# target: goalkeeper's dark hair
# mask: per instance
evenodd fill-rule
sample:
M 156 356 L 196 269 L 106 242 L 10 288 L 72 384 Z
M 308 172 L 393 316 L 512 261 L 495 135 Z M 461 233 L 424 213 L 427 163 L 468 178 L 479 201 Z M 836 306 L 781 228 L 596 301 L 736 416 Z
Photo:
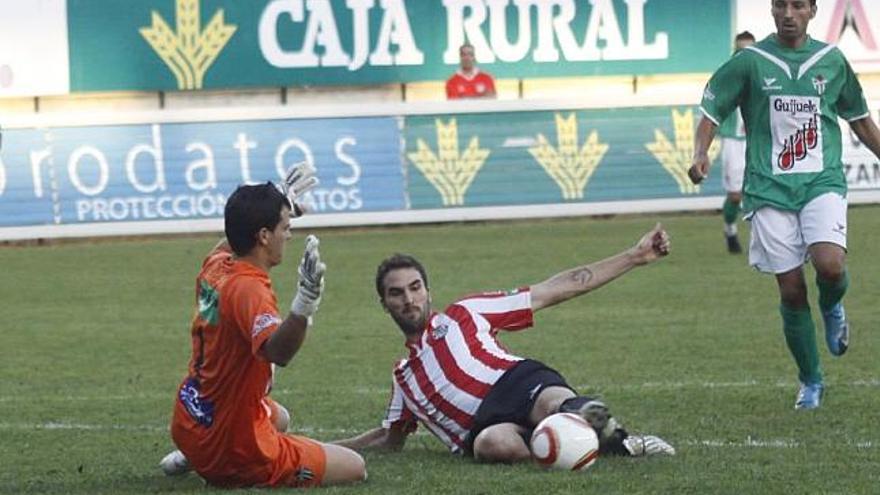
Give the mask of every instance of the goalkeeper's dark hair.
M 270 182 L 257 185 L 240 185 L 227 200 L 224 213 L 225 234 L 227 240 L 235 254 L 239 256 L 245 256 L 253 249 L 257 242 L 257 233 L 264 228 L 273 230 L 281 220 L 281 212 L 282 206 L 291 207 L 289 200 L 279 189 L 276 185 Z
M 382 301 L 384 298 L 384 279 L 389 272 L 397 269 L 412 268 L 417 270 L 420 274 L 425 288 L 429 288 L 428 278 L 425 269 L 421 263 L 412 256 L 405 254 L 396 253 L 381 262 L 377 269 L 375 282 L 377 293 Z

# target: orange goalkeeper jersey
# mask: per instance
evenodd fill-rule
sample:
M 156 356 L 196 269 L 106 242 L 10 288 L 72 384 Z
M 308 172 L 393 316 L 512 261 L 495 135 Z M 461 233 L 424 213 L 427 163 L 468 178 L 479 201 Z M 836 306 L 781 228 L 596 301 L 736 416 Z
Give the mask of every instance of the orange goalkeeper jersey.
M 188 374 L 179 388 L 171 428 L 172 437 L 197 472 L 213 484 L 231 486 L 291 484 L 290 476 L 300 476 L 302 482 L 319 481 L 323 473 L 323 452 L 309 444 L 304 452 L 296 446 L 295 437 L 277 433 L 271 421 L 268 395 L 273 379 L 273 365 L 261 355 L 261 346 L 278 328 L 281 322 L 268 273 L 253 265 L 236 259 L 227 248 L 213 251 L 204 262 L 196 283 L 197 309 L 191 328 L 192 352 Z M 295 470 L 311 453 L 321 457 L 306 474 Z

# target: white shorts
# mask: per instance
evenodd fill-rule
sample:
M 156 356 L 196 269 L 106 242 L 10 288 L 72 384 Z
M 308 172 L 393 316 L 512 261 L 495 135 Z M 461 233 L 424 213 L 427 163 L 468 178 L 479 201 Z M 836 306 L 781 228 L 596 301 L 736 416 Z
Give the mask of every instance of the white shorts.
M 726 192 L 741 192 L 743 185 L 743 179 L 746 161 L 746 141 L 729 138 L 722 138 L 722 186 Z
M 782 210 L 771 207 L 762 207 L 748 216 L 751 223 L 751 239 L 749 249 L 749 264 L 761 272 L 776 274 L 785 273 L 801 266 L 808 260 L 808 246 L 821 242 L 833 243 L 846 250 L 847 208 L 847 200 L 836 193 L 826 193 L 815 198 L 805 205 L 799 212 Z

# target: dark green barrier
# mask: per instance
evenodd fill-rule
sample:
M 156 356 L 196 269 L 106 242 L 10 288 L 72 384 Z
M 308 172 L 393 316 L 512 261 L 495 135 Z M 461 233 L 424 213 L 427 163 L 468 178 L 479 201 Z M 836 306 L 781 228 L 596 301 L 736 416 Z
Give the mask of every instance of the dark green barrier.
M 721 194 L 719 164 L 705 185 L 696 188 L 687 180 L 686 173 L 693 157 L 693 133 L 700 116 L 698 109 L 690 107 L 656 107 L 628 109 L 447 115 L 410 117 L 406 119 L 406 159 L 408 166 L 408 192 L 412 208 L 433 208 L 459 206 L 488 206 L 676 198 Z M 716 143 L 710 152 L 713 158 L 719 153 Z

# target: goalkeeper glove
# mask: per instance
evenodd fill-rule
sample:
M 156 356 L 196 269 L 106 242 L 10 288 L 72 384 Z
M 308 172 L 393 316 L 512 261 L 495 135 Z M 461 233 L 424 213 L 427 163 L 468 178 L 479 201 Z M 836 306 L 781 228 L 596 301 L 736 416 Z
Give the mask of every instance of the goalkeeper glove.
M 313 235 L 309 235 L 306 239 L 305 250 L 298 269 L 299 278 L 297 291 L 290 308 L 291 312 L 309 319 L 317 310 L 320 303 L 324 286 L 324 273 L 327 266 L 320 260 L 319 245 L 319 239 Z
M 301 200 L 304 193 L 318 185 L 319 181 L 315 175 L 316 171 L 315 167 L 310 163 L 306 161 L 302 161 L 291 166 L 285 175 L 283 186 L 283 192 L 287 197 L 291 204 L 291 218 L 296 218 L 303 215 L 307 210 Z

